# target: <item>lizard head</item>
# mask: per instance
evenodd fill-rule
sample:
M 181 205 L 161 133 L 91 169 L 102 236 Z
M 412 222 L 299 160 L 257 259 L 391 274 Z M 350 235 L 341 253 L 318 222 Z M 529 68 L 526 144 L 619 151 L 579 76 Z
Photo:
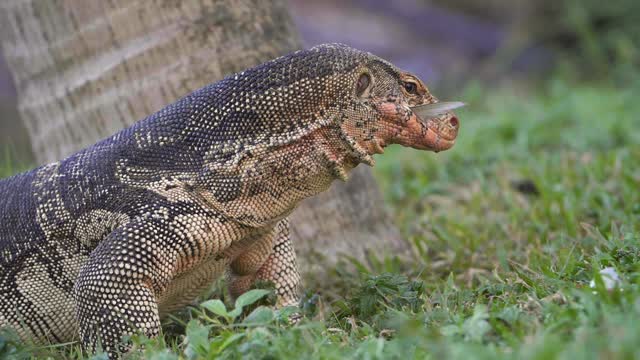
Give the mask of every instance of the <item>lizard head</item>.
M 212 130 L 209 138 L 216 139 L 208 149 L 204 161 L 219 168 L 230 169 L 237 165 L 244 170 L 248 161 L 271 164 L 270 158 L 291 156 L 288 166 L 301 156 L 301 150 L 309 149 L 326 163 L 337 178 L 345 179 L 349 170 L 361 163 L 374 164 L 373 155 L 382 153 L 387 145 L 397 144 L 423 150 L 442 151 L 453 146 L 458 130 L 458 118 L 433 96 L 421 80 L 374 55 L 340 44 L 324 44 L 281 57 L 229 77 L 204 89 L 208 107 L 214 113 L 209 124 L 194 125 Z M 299 172 L 305 176 L 307 170 Z
M 390 63 L 368 53 L 366 57 L 350 74 L 352 93 L 351 108 L 347 108 L 348 114 L 341 124 L 342 129 L 355 141 L 354 145 L 370 154 L 382 153 L 385 147 L 391 144 L 397 144 L 418 149 L 438 152 L 452 148 L 459 129 L 459 120 L 455 114 L 444 107 L 444 111 L 435 112 L 427 110 L 430 106 L 435 106 L 438 102 L 421 80 L 412 74 L 398 69 Z

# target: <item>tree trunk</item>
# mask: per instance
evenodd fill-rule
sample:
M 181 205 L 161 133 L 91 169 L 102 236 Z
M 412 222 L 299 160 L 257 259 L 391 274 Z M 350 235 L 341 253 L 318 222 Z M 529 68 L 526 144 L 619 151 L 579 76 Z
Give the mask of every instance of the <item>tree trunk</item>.
M 42 163 L 58 160 L 113 133 L 158 110 L 190 92 L 225 76 L 297 49 L 301 45 L 285 4 L 281 1 L 159 0 L 155 1 L 3 0 L 0 4 L 0 27 L 3 50 L 17 86 L 20 115 L 29 133 L 35 157 Z M 305 202 L 292 216 L 292 230 L 304 272 L 326 269 L 342 251 L 363 261 L 366 252 L 395 253 L 406 250 L 407 246 L 385 214 L 379 191 L 369 169 L 357 168 L 348 184 L 336 184 L 327 192 Z

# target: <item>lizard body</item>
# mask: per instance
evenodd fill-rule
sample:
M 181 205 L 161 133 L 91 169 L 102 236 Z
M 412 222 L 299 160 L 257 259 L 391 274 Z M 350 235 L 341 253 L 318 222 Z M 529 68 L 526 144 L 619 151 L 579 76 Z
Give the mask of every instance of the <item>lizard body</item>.
M 231 293 L 236 296 L 247 290 L 256 279 L 274 281 L 279 305 L 296 304 L 299 281 L 294 250 L 289 240 L 287 217 L 301 200 L 326 190 L 335 179 L 346 180 L 349 171 L 362 162 L 373 165 L 373 156 L 391 143 L 437 151 L 449 149 L 457 135 L 458 121 L 452 112 L 430 119 L 419 120 L 410 107 L 437 102 L 421 81 L 373 55 L 334 43 L 284 56 L 202 88 L 112 136 L 65 159 L 0 181 L 0 326 L 14 327 L 20 336 L 39 342 L 65 342 L 79 339 L 86 348 L 94 349 L 98 343 L 113 356 L 123 349 L 119 343 L 122 336 L 139 331 L 153 337 L 159 333 L 161 317 L 189 303 L 220 276 L 228 276 Z

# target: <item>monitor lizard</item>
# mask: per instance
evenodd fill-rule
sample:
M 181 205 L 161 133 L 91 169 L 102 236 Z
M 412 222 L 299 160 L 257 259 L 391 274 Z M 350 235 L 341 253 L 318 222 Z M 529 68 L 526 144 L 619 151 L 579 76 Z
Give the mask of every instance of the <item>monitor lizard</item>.
M 257 279 L 274 282 L 279 306 L 297 304 L 299 279 L 293 246 L 289 240 L 287 217 L 302 200 L 326 190 L 335 179 L 346 180 L 350 170 L 361 163 L 374 165 L 373 155 L 383 153 L 386 145 L 397 144 L 430 151 L 443 151 L 453 146 L 459 127 L 457 116 L 449 110 L 424 117 L 416 109 L 439 102 L 417 77 L 372 54 L 338 44 L 325 44 L 280 57 L 202 88 L 108 138 L 61 160 L 0 181 L 0 326 L 15 328 L 21 337 L 37 343 L 79 341 L 91 352 L 98 344 L 113 357 L 127 348 L 119 342 L 123 336 L 140 331 L 150 337 L 159 335 L 161 317 L 188 304 L 221 275 L 228 277 L 231 295 L 243 294 Z

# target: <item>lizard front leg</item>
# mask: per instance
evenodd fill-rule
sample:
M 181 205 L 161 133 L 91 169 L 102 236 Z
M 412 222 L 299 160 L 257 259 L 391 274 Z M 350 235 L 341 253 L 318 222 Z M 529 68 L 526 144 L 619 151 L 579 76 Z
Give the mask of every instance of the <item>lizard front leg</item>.
M 76 304 L 76 313 L 83 347 L 89 351 L 95 351 L 99 344 L 112 358 L 127 350 L 128 346 L 120 344 L 122 337 L 140 332 L 149 337 L 156 337 L 160 331 L 160 322 L 156 295 L 163 287 L 171 276 L 172 256 L 163 245 L 163 237 L 169 238 L 170 232 L 162 223 L 148 221 L 135 221 L 115 230 L 96 247 L 87 262 L 81 269 L 74 288 Z
M 256 281 L 270 281 L 275 284 L 278 307 L 297 305 L 299 301 L 299 293 L 300 277 L 297 266 L 295 253 L 290 239 L 288 219 L 283 219 L 270 232 L 265 235 L 231 263 L 231 280 L 229 286 L 231 295 L 235 297 L 249 290 Z

